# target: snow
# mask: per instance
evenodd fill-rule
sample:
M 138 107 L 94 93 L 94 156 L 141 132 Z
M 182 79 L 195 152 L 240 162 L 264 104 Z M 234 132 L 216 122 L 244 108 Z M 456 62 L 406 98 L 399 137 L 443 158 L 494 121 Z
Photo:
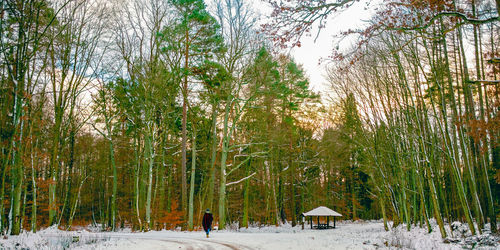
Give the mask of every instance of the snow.
M 0 249 L 30 249 L 51 250 L 66 249 L 77 246 L 84 245 L 90 245 L 109 241 L 110 239 L 108 235 L 100 233 L 93 233 L 86 230 L 76 231 L 66 231 L 57 229 L 57 227 L 53 226 L 35 233 L 29 232 L 23 232 L 17 236 L 3 236 L 0 240 Z
M 414 227 L 411 231 L 407 231 L 404 224 L 385 232 L 382 221 L 342 221 L 337 224 L 337 229 L 321 230 L 310 230 L 306 224 L 303 231 L 300 225 L 292 227 L 288 223 L 280 226 L 264 226 L 254 225 L 249 228 L 238 228 L 237 224 L 230 225 L 228 230 L 216 230 L 210 233 L 210 238 L 206 238 L 203 231 L 168 231 L 132 232 L 128 229 L 120 232 L 90 232 L 86 230 L 72 231 L 68 232 L 59 230 L 53 227 L 43 230 L 38 233 L 23 233 L 18 236 L 10 236 L 6 239 L 0 239 L 0 249 L 96 249 L 110 250 L 117 249 L 248 249 L 269 249 L 273 250 L 290 249 L 420 249 L 462 249 L 466 248 L 485 249 L 500 249 L 499 238 L 492 236 L 487 227 L 481 236 L 472 236 L 467 231 L 466 225 L 455 221 L 451 226 L 446 226 L 450 237 L 442 240 L 437 225 L 433 222 L 433 232 L 428 234 L 426 228 Z M 78 240 L 74 240 L 74 236 L 78 236 Z

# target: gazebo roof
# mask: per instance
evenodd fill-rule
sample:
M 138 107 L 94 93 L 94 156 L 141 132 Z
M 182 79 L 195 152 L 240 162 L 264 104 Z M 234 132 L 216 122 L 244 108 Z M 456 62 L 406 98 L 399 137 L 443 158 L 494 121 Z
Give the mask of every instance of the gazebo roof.
M 310 211 L 303 213 L 304 216 L 342 216 L 342 215 L 335 211 L 329 208 L 324 206 L 320 206 Z

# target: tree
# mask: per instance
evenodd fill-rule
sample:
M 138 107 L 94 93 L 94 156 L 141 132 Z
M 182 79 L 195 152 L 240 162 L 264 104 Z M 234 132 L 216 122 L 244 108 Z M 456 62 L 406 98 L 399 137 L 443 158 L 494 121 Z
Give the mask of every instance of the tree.
M 221 174 L 219 193 L 219 225 L 225 226 L 226 191 L 227 176 L 234 171 L 236 167 L 226 173 L 226 166 L 227 156 L 230 150 L 241 147 L 239 144 L 231 145 L 231 138 L 238 125 L 240 118 L 247 114 L 251 109 L 248 107 L 254 107 L 260 104 L 255 103 L 262 97 L 263 93 L 269 93 L 271 87 L 279 82 L 279 73 L 277 69 L 278 65 L 273 59 L 265 47 L 261 47 L 253 59 L 251 65 L 245 69 L 241 82 L 235 82 L 236 84 L 229 93 L 226 99 L 223 126 L 220 170 Z M 258 148 L 253 153 L 246 157 L 246 161 L 249 161 L 251 156 L 265 155 L 269 150 Z M 257 109 L 262 114 L 269 114 L 271 117 L 270 111 L 272 104 L 268 102 L 265 110 Z M 256 139 L 248 142 L 248 145 L 263 143 L 259 137 L 253 137 Z M 276 204 L 276 196 L 271 194 L 267 202 Z M 272 131 L 268 127 L 261 130 L 269 137 Z M 246 93 L 241 93 L 241 89 L 243 88 L 243 84 L 248 85 Z M 234 112 L 233 119 L 229 121 L 231 112 Z M 243 98 L 235 95 L 244 94 Z M 274 181 L 274 179 L 269 182 L 270 186 Z M 275 190 L 270 189 L 273 194 Z M 278 208 L 274 206 L 275 212 Z M 276 211 L 274 219 L 278 214 Z M 242 163 L 236 166 L 241 167 Z
M 273 9 L 271 23 L 262 25 L 263 30 L 272 35 L 274 42 L 284 47 L 288 45 L 300 47 L 300 38 L 305 34 L 310 33 L 315 24 L 317 29 L 317 35 L 324 29 L 329 18 L 349 8 L 357 2 L 352 0 L 332 1 L 312 1 L 300 0 L 284 1 L 267 0 Z M 472 17 L 462 10 L 457 9 L 454 1 L 449 1 L 445 0 L 431 3 L 420 3 L 414 2 L 407 4 L 403 1 L 384 1 L 387 8 L 379 10 L 376 15 L 380 18 L 375 22 L 373 26 L 363 31 L 359 32 L 363 36 L 368 39 L 380 28 L 387 28 L 395 30 L 424 30 L 432 26 L 434 22 L 444 17 L 455 18 L 462 20 L 455 28 L 465 24 L 485 24 L 500 21 L 500 1 L 496 0 L 496 13 L 493 14 L 492 10 L 482 18 Z M 412 12 L 399 12 L 397 9 L 409 7 L 413 8 Z M 418 19 L 414 19 L 412 15 L 417 12 L 422 15 Z M 410 24 L 403 20 L 421 21 L 417 24 Z M 359 33 L 355 31 L 349 31 L 346 33 Z
M 155 173 L 157 151 L 164 152 L 163 145 L 159 144 L 157 138 L 164 135 L 160 135 L 161 130 L 166 132 L 161 123 L 161 115 L 168 116 L 169 109 L 163 110 L 167 107 L 171 108 L 171 101 L 177 93 L 173 92 L 178 89 L 172 86 L 174 80 L 172 72 L 162 60 L 162 41 L 159 35 L 164 25 L 170 21 L 167 17 L 169 7 L 165 1 L 150 1 L 145 6 L 143 2 L 134 0 L 123 6 L 127 22 L 118 27 L 115 32 L 118 50 L 126 68 L 126 78 L 117 87 L 117 92 L 120 96 L 119 100 L 124 116 L 128 118 L 135 137 L 134 142 L 135 163 L 134 176 L 134 206 L 138 227 L 142 230 L 150 230 L 154 224 L 152 213 Z M 142 223 L 141 211 L 143 211 L 145 223 Z M 119 22 L 121 17 L 117 16 Z
M 344 143 L 343 153 L 346 158 L 345 160 L 346 166 L 344 174 L 347 178 L 347 184 L 351 198 L 350 202 L 353 220 L 357 220 L 358 216 L 357 212 L 359 200 L 366 198 L 361 195 L 360 189 L 366 189 L 368 184 L 366 181 L 366 170 L 362 170 L 363 160 L 363 149 L 364 145 L 360 143 L 363 140 L 364 134 L 360 117 L 357 108 L 356 102 L 352 93 L 350 93 L 344 101 L 343 99 L 340 133 L 341 134 L 339 139 Z M 366 196 L 366 191 L 364 195 Z
M 113 182 L 112 187 L 110 215 L 111 226 L 111 230 L 115 231 L 116 224 L 117 204 L 116 206 L 117 192 L 117 181 L 118 176 L 116 163 L 115 158 L 115 148 L 113 140 L 113 129 L 116 118 L 118 114 L 117 110 L 113 107 L 113 103 L 114 105 L 112 94 L 113 94 L 112 89 L 108 86 L 104 85 L 101 81 L 100 84 L 97 95 L 96 94 L 94 102 L 96 105 L 96 113 L 103 119 L 105 132 L 104 132 L 99 129 L 94 125 L 94 129 L 100 133 L 109 143 L 109 154 L 111 166 L 113 177 Z
M 183 211 L 187 211 L 187 189 L 186 166 L 187 130 L 187 112 L 189 93 L 188 83 L 193 67 L 200 64 L 205 60 L 213 57 L 213 53 L 217 53 L 223 49 L 223 40 L 218 31 L 219 27 L 216 20 L 206 11 L 206 7 L 203 0 L 171 0 L 170 3 L 174 6 L 176 18 L 173 25 L 166 27 L 163 32 L 164 51 L 174 51 L 182 56 L 184 63 L 183 67 L 179 73 L 182 78 L 181 90 L 183 101 L 182 124 L 182 159 L 181 164 L 182 168 L 181 172 L 182 180 L 182 196 L 181 206 Z
M 12 116 L 11 121 L 2 120 L 3 124 L 10 127 L 8 138 L 9 148 L 3 153 L 2 170 L 2 185 L 1 189 L 2 203 L 0 210 L 0 217 L 1 228 L 4 229 L 4 184 L 7 168 L 11 165 L 12 177 L 12 201 L 9 222 L 9 231 L 14 235 L 19 234 L 21 229 L 21 197 L 24 175 L 24 167 L 22 162 L 25 119 L 26 115 L 24 111 L 28 102 L 27 94 L 34 88 L 33 73 L 41 69 L 35 69 L 30 66 L 38 56 L 38 52 L 42 49 L 42 42 L 46 37 L 47 30 L 56 22 L 56 12 L 48 6 L 46 1 L 1 1 L 2 13 L 0 20 L 0 48 L 2 59 L 2 81 L 13 95 L 4 100 L 9 100 Z
M 319 96 L 309 90 L 309 83 L 302 69 L 291 59 L 283 55 L 278 58 L 278 60 L 280 75 L 280 81 L 278 86 L 276 86 L 274 91 L 281 102 L 281 127 L 286 131 L 282 131 L 288 134 L 288 152 L 284 150 L 288 156 L 287 168 L 290 168 L 289 175 L 290 195 L 291 199 L 290 204 L 290 211 L 292 219 L 292 226 L 296 226 L 296 218 L 299 213 L 296 202 L 296 193 L 295 188 L 297 184 L 296 179 L 296 167 L 294 163 L 298 157 L 295 155 L 297 154 L 294 149 L 296 146 L 297 123 L 296 112 L 299 111 L 301 105 L 305 103 L 311 103 L 318 100 Z
M 97 77 L 97 70 L 100 66 L 102 55 L 107 48 L 96 48 L 101 44 L 104 33 L 105 20 L 102 15 L 106 9 L 91 3 L 80 3 L 75 1 L 67 4 L 61 10 L 59 14 L 59 23 L 48 30 L 53 39 L 49 44 L 47 51 L 49 59 L 48 63 L 54 112 L 53 133 L 50 173 L 52 182 L 49 186 L 49 224 L 59 224 L 71 190 L 70 186 L 71 180 L 67 181 L 68 185 L 61 216 L 56 219 L 58 209 L 57 204 L 57 185 L 60 181 L 60 174 L 65 171 L 60 169 L 61 164 L 60 149 L 66 146 L 60 136 L 69 132 L 73 144 L 76 131 L 75 120 L 75 107 L 82 90 L 87 88 L 91 79 Z M 71 172 L 73 166 L 70 158 L 69 171 Z
M 295 0 L 283 2 L 284 1 L 267 0 L 273 9 L 271 23 L 265 24 L 262 25 L 263 30 L 271 35 L 274 42 L 281 47 L 285 47 L 289 45 L 301 47 L 300 38 L 306 33 L 310 32 L 314 24 L 317 24 L 318 34 L 325 27 L 328 17 L 348 8 L 357 1 L 352 0 L 330 1 L 319 1 Z

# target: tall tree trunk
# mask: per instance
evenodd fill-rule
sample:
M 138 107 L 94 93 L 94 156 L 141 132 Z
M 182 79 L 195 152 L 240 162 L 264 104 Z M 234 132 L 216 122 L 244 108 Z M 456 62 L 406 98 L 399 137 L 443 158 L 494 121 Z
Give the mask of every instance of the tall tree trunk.
M 116 218 L 117 208 L 116 204 L 117 192 L 117 169 L 115 161 L 114 144 L 111 137 L 111 132 L 109 128 L 108 130 L 108 134 L 109 138 L 108 139 L 110 154 L 110 160 L 112 169 L 113 177 L 112 191 L 111 200 L 111 230 L 114 231 L 116 230 Z
M 60 130 L 62 119 L 59 114 L 56 107 L 56 119 L 53 131 L 54 135 L 52 142 L 52 151 L 51 158 L 50 175 L 49 190 L 48 194 L 49 198 L 49 225 L 54 225 L 56 222 L 57 203 L 56 196 L 56 185 L 58 180 L 57 176 L 59 171 L 59 150 Z
M 11 235 L 19 235 L 22 226 L 21 223 L 21 201 L 23 180 L 24 176 L 21 158 L 21 152 L 22 143 L 16 143 L 16 147 L 20 148 L 13 152 L 16 154 L 12 156 L 14 160 L 13 164 L 12 173 L 13 178 L 12 181 L 13 188 L 12 189 L 12 193 L 11 218 L 12 222 Z M 20 136 L 19 141 L 22 141 L 22 131 Z M 23 121 L 21 121 L 21 130 L 22 126 Z
M 75 215 L 78 204 L 80 200 L 81 192 L 83 185 L 87 177 L 86 177 L 82 179 L 78 188 L 77 195 L 76 193 L 74 201 L 71 205 L 70 214 L 69 212 L 68 226 L 67 230 L 70 230 L 72 225 L 73 220 Z
M 249 198 L 250 182 L 250 178 L 245 179 L 244 193 L 243 210 L 242 227 L 248 228 L 249 223 L 249 210 L 248 212 L 249 206 Z M 248 171 L 249 167 L 247 167 L 246 175 L 249 176 L 250 172 Z
M 23 131 L 24 119 L 22 119 L 23 114 L 22 109 L 24 108 L 21 93 L 23 93 L 23 85 L 18 83 L 15 90 L 15 99 L 13 114 L 15 134 L 12 143 L 12 179 L 11 214 L 10 222 L 11 226 L 9 229 L 12 235 L 19 235 L 21 228 L 21 199 L 23 180 L 24 176 L 21 155 L 22 155 L 23 141 Z
M 227 156 L 229 149 L 229 139 L 230 135 L 228 132 L 229 126 L 228 122 L 233 98 L 230 96 L 228 96 L 225 110 L 223 126 L 223 138 L 221 152 L 220 176 L 219 193 L 219 229 L 224 229 L 225 225 L 226 195 L 226 164 Z
M 146 198 L 146 207 L 145 218 L 146 222 L 145 227 L 146 225 L 146 231 L 150 230 L 152 228 L 151 211 L 152 192 L 153 180 L 154 153 L 153 143 L 154 139 L 154 135 L 153 128 L 148 128 L 148 135 L 145 136 L 145 147 L 146 147 L 145 151 L 147 152 L 146 157 L 148 160 L 148 167 L 147 178 L 148 178 Z
M 182 206 L 181 204 L 182 211 L 187 211 L 187 188 L 186 165 L 186 159 L 187 129 L 186 125 L 187 121 L 187 113 L 188 91 L 188 76 L 187 72 L 189 67 L 189 32 L 186 28 L 185 37 L 185 52 L 184 56 L 185 60 L 184 69 L 184 77 L 182 89 L 183 102 L 182 113 L 182 147 L 181 151 L 182 156 L 181 165 L 182 185 L 181 194 L 181 200 Z
M 296 213 L 295 182 L 295 165 L 292 158 L 294 154 L 293 153 L 293 136 L 292 125 L 289 125 L 289 153 L 288 162 L 290 169 L 290 194 L 291 198 L 290 203 L 291 204 L 290 209 L 291 216 L 292 222 L 292 227 L 296 226 L 297 223 L 296 218 Z M 291 112 L 288 113 L 289 117 L 291 117 Z
M 208 208 L 213 209 L 214 196 L 215 190 L 215 184 L 216 168 L 215 168 L 217 153 L 217 115 L 220 101 L 216 100 L 212 105 L 212 129 L 211 148 L 210 171 L 210 175 L 208 195 Z
M 139 158 L 139 151 L 140 147 L 139 136 L 137 130 L 134 139 L 134 148 L 135 160 L 134 181 L 134 204 L 136 216 L 139 228 L 139 230 L 143 230 L 143 227 L 140 212 L 140 184 L 139 186 L 140 178 L 140 172 L 141 166 Z
M 196 130 L 193 126 L 192 152 L 191 167 L 190 193 L 189 194 L 189 203 L 188 226 L 188 230 L 193 230 L 193 223 L 194 203 L 194 191 L 196 172 Z
M 462 174 L 458 162 L 460 158 L 459 153 L 457 134 L 457 125 L 458 114 L 457 107 L 459 107 L 456 102 L 455 95 L 449 95 L 451 100 L 450 107 L 452 111 L 452 120 L 451 124 L 448 123 L 448 119 L 445 94 L 443 89 L 440 90 L 441 110 L 444 130 L 441 131 L 447 144 L 446 148 L 448 152 L 447 156 L 448 156 L 454 179 L 454 181 L 461 206 L 465 217 L 472 234 L 475 234 L 475 228 L 472 219 L 472 213 L 471 215 L 469 204 L 466 198 L 465 189 L 462 179 Z M 448 80 L 447 83 L 449 93 L 455 93 L 453 85 L 453 78 L 451 74 L 446 40 L 443 44 L 443 51 L 446 75 Z M 443 22 L 440 19 L 441 30 L 444 30 Z M 451 127 L 451 132 L 449 130 Z
M 388 227 L 386 211 L 385 202 L 384 193 L 383 195 L 382 190 L 379 195 L 379 202 L 381 209 L 382 214 L 384 223 L 384 227 L 385 231 L 389 231 L 389 227 Z
M 9 163 L 9 159 L 5 159 L 3 164 L 2 165 L 2 177 L 0 191 L 0 223 L 1 223 L 0 227 L 0 231 L 3 232 L 6 228 L 6 219 L 4 215 L 5 207 L 5 184 L 7 168 Z M 11 143 L 8 150 L 7 154 L 10 156 L 13 150 L 13 143 Z
M 475 143 L 472 137 L 467 138 L 464 131 L 471 128 L 461 128 L 459 132 L 460 145 L 462 149 L 464 158 L 464 164 L 467 172 L 467 176 L 469 179 L 469 186 L 472 198 L 472 202 L 477 223 L 478 223 L 479 234 L 481 234 L 484 227 L 483 213 L 478 194 L 477 183 L 473 166 L 473 161 L 476 156 Z M 472 91 L 470 85 L 470 81 L 467 64 L 466 56 L 464 48 L 461 29 L 459 27 L 458 32 L 459 47 L 462 59 L 463 69 L 463 76 L 462 83 L 464 90 L 464 100 L 465 108 L 467 113 L 466 120 L 475 119 L 474 101 Z
M 31 222 L 31 231 L 36 234 L 37 228 L 37 194 L 36 175 L 36 171 L 34 165 L 34 158 L 35 160 L 37 153 L 33 154 L 33 146 L 31 150 L 32 155 L 31 160 L 31 168 L 32 174 L 31 172 L 32 190 L 32 201 Z M 35 145 L 38 145 L 38 140 L 37 138 Z

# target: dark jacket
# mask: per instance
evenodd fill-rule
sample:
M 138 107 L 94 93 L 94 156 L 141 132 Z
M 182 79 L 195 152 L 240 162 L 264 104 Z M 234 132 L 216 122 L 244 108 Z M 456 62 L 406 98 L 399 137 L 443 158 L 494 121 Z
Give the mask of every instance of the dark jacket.
M 211 229 L 211 225 L 213 220 L 213 217 L 211 213 L 205 213 L 203 217 L 202 223 L 204 230 L 204 231 L 208 231 L 208 229 Z

